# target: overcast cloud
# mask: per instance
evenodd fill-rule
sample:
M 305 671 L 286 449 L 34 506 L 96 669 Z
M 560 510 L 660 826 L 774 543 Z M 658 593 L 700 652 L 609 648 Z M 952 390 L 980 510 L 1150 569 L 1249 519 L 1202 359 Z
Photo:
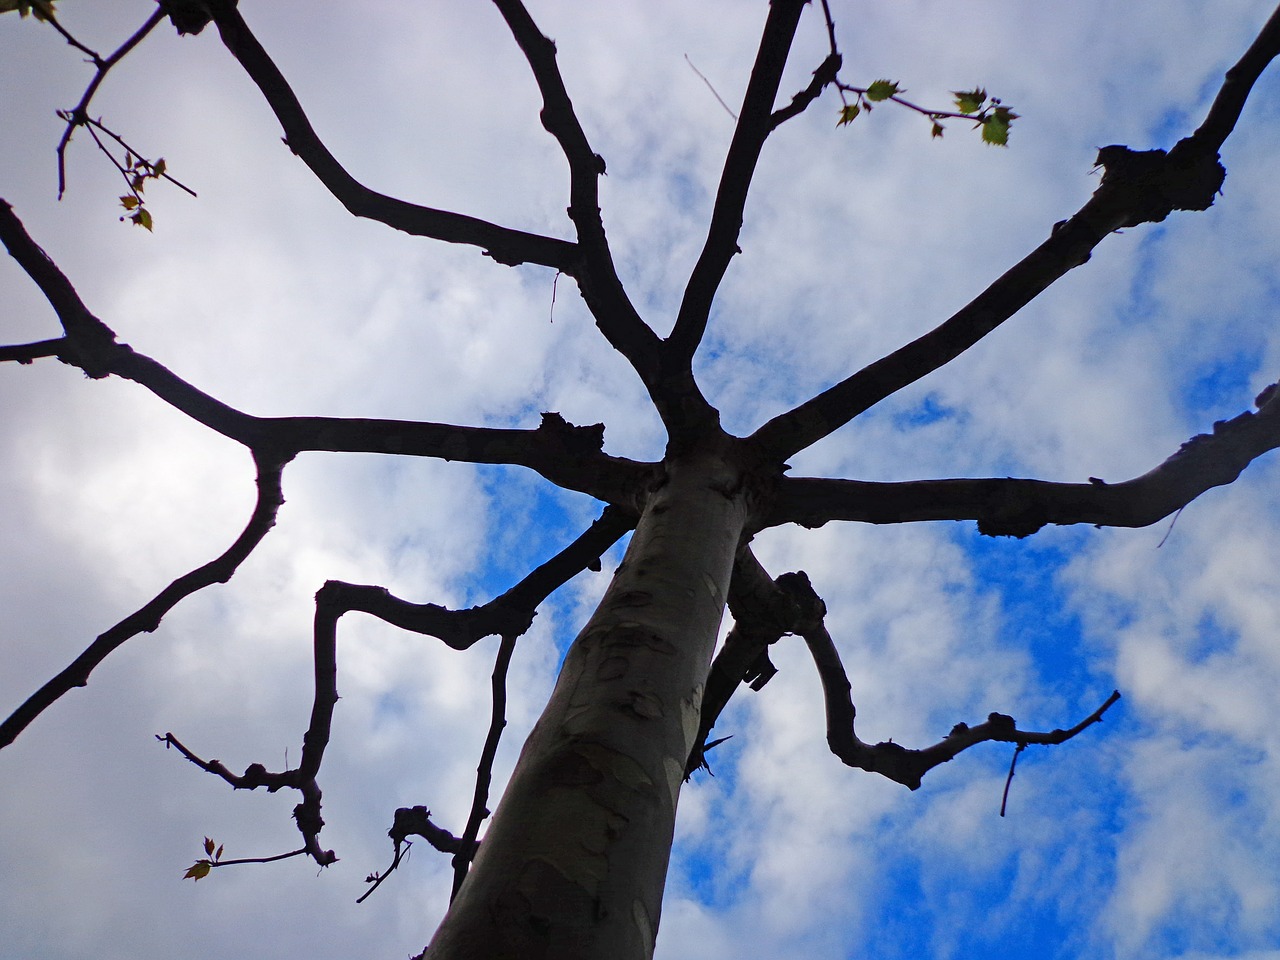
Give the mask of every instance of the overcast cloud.
M 684 794 L 658 952 L 662 960 L 738 958 L 1280 958 L 1280 461 L 1273 454 L 1169 521 L 1141 531 L 1047 530 L 1026 542 L 981 541 L 969 524 L 769 530 L 756 543 L 771 573 L 804 568 L 823 597 L 852 682 L 862 738 L 921 745 L 997 709 L 1038 730 L 1074 724 L 1118 687 L 1125 696 L 1105 722 L 1066 746 L 1024 753 L 1004 820 L 997 815 L 1010 755 L 988 745 L 934 771 L 916 794 L 842 766 L 825 749 L 819 684 L 798 640 L 777 645 L 778 676 L 758 695 L 743 690 L 716 729 L 730 739 Z M 0 751 L 0 956 L 36 960 L 184 957 L 395 958 L 421 950 L 447 905 L 449 862 L 425 845 L 362 906 L 363 877 L 391 860 L 386 833 L 395 807 L 422 803 L 460 832 L 486 724 L 494 639 L 463 655 L 352 614 L 339 626 L 340 703 L 324 770 L 325 842 L 342 860 L 320 874 L 303 860 L 222 870 L 198 884 L 179 879 L 210 835 L 237 858 L 293 850 L 292 796 L 235 793 L 152 740 L 166 730 L 234 769 L 296 757 L 311 705 L 311 597 L 327 578 L 382 584 L 405 598 L 462 607 L 489 599 L 577 534 L 597 508 L 508 469 L 309 453 L 287 469 L 280 523 L 231 582 L 193 596 Z M 634 376 L 600 338 L 570 282 L 350 218 L 287 150 L 263 101 L 215 37 L 156 32 L 109 77 L 91 109 L 201 195 L 150 186 L 154 235 L 118 222 L 116 174 L 81 133 L 69 153 L 69 194 L 55 203 L 56 109 L 75 104 L 91 72 L 51 29 L 9 13 L 0 22 L 0 193 L 118 337 L 224 401 L 255 415 L 318 414 L 533 426 L 541 410 L 607 426 L 606 450 L 639 459 L 661 455 L 661 431 Z M 1008 150 L 984 147 L 962 121 L 931 143 L 926 120 L 887 105 L 837 131 L 838 100 L 826 97 L 770 140 L 752 192 L 743 234 L 700 360 L 700 378 L 731 429 L 743 432 L 947 318 L 1081 206 L 1098 182 L 1090 170 L 1098 146 L 1167 147 L 1198 125 L 1221 78 L 1271 12 L 1263 0 L 959 4 L 920 0 L 864 5 L 834 2 L 849 79 L 898 78 L 917 102 L 946 106 L 950 91 L 983 85 L 1019 112 Z M 1210 211 L 1124 232 L 974 350 L 794 460 L 795 473 L 879 479 L 1008 475 L 1121 481 L 1151 468 L 1279 377 L 1280 76 L 1265 76 L 1225 151 L 1226 193 Z M 7 713 L 108 627 L 235 539 L 253 506 L 250 458 L 133 385 L 46 361 L 0 369 L 0 646 L 0 711 Z M 320 134 L 352 173 L 375 190 L 567 238 L 565 165 L 538 121 L 537 89 L 498 15 L 485 4 L 241 2 L 242 12 L 293 84 Z M 531 0 L 595 149 L 607 159 L 603 213 L 623 278 L 649 323 L 666 332 L 700 243 L 733 123 L 689 61 L 732 107 L 741 97 L 766 5 L 720 0 L 591 5 Z M 517 649 L 499 783 L 548 693 L 559 654 L 606 583 L 607 569 L 556 594 Z M 9 258 L 0 263 L 0 343 L 56 337 L 56 318 Z M 147 18 L 151 4 L 61 2 L 65 24 L 105 52 Z M 809 9 L 783 90 L 800 89 L 826 52 L 822 24 Z

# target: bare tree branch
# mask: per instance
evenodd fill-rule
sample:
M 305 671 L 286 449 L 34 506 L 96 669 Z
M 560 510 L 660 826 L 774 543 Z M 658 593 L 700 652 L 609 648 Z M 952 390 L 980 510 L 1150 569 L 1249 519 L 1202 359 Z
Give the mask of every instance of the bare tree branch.
M 258 494 L 254 510 L 244 530 L 232 545 L 217 558 L 179 577 L 142 607 L 99 636 L 68 666 L 34 693 L 0 725 L 0 748 L 7 746 L 43 711 L 73 688 L 85 686 L 91 673 L 107 656 L 138 634 L 156 630 L 164 616 L 179 602 L 194 593 L 215 583 L 225 583 L 271 529 L 284 499 L 281 487 L 281 477 L 285 461 L 268 461 L 256 456 Z
M 512 588 L 482 606 L 463 610 L 453 610 L 434 604 L 416 604 L 394 597 L 384 587 L 351 584 L 338 581 L 327 581 L 317 594 L 316 630 L 327 637 L 335 633 L 337 620 L 345 613 L 355 611 L 367 613 L 402 629 L 435 637 L 454 650 L 466 650 L 484 637 L 495 635 L 522 635 L 530 626 L 541 603 L 555 590 L 582 571 L 596 567 L 602 554 L 635 524 L 634 518 L 613 507 L 607 507 L 599 518 L 575 540 L 556 555 L 536 568 Z
M 1042 732 L 1018 730 L 1014 718 L 993 712 L 985 722 L 972 727 L 958 723 L 943 740 L 923 749 L 913 751 L 891 741 L 870 745 L 860 740 L 854 730 L 855 708 L 851 698 L 851 687 L 836 648 L 823 622 L 825 607 L 814 593 L 816 616 L 799 628 L 815 663 L 823 686 L 827 725 L 827 738 L 831 751 L 847 765 L 878 774 L 916 790 L 927 772 L 976 744 L 989 741 L 1011 742 L 1022 746 L 1029 744 L 1056 745 L 1072 738 L 1089 726 L 1101 720 L 1103 715 L 1121 696 L 1115 691 L 1097 710 L 1071 728 Z
M 89 311 L 66 276 L 32 239 L 7 203 L 0 199 L 0 240 L 50 301 L 67 336 L 34 344 L 0 347 L 0 360 L 27 361 L 53 355 L 97 379 L 113 374 L 138 383 L 191 418 L 230 439 L 286 459 L 306 451 L 361 452 L 430 457 L 466 462 L 519 465 L 535 470 L 560 487 L 582 492 L 608 503 L 633 505 L 654 466 L 603 454 L 603 425 L 573 426 L 556 413 L 545 413 L 538 429 L 503 429 L 378 419 L 309 417 L 261 418 L 246 414 L 199 390 L 156 361 L 117 341 L 114 331 Z
M 570 203 L 567 214 L 575 225 L 582 261 L 574 275 L 582 295 L 603 335 L 632 365 L 648 389 L 666 423 L 680 420 L 681 409 L 672 403 L 671 388 L 660 382 L 660 340 L 637 313 L 618 277 L 602 221 L 599 201 L 599 177 L 605 174 L 605 160 L 593 150 L 581 126 L 557 65 L 555 43 L 541 32 L 520 0 L 493 0 L 530 67 L 544 103 L 540 118 L 545 129 L 556 139 L 568 163 L 570 174 Z M 691 378 L 680 384 L 681 391 L 702 398 Z
M 1078 213 L 1055 226 L 1049 238 L 952 317 L 922 337 L 871 364 L 810 400 L 764 424 L 751 438 L 761 458 L 782 461 L 820 440 L 881 400 L 958 357 L 1068 272 L 1087 261 L 1093 248 L 1116 229 L 1162 220 L 1174 210 L 1207 210 L 1225 177 L 1217 153 L 1229 134 L 1256 79 L 1280 49 L 1280 11 L 1276 11 L 1244 58 L 1230 70 L 1203 126 L 1168 151 L 1133 151 L 1117 145 L 1099 151 L 1098 164 L 1105 168 L 1101 186 Z
M 457 854 L 463 850 L 462 839 L 430 822 L 430 810 L 421 805 L 410 808 L 400 808 L 395 811 L 393 823 L 389 835 L 397 844 L 404 842 L 407 837 L 413 835 L 422 836 L 437 850 L 444 853 Z M 466 855 L 474 860 L 475 850 L 480 844 L 476 844 Z
M 195 388 L 155 361 L 120 344 L 109 371 L 136 382 L 197 421 L 223 435 L 256 449 L 268 449 L 289 456 L 308 451 L 351 452 L 427 457 L 460 462 L 515 465 L 530 468 L 560 487 L 584 493 L 609 504 L 632 504 L 644 486 L 654 466 L 603 454 L 603 426 L 574 426 L 555 413 L 545 413 L 537 429 L 486 428 L 426 422 L 359 418 L 296 417 L 262 418 L 240 412 Z
M 686 765 L 685 780 L 700 768 L 710 769 L 705 758 L 710 733 L 726 705 L 743 683 L 750 683 L 754 690 L 760 690 L 776 672 L 768 657 L 768 647 L 783 636 L 796 630 L 805 612 L 806 597 L 801 586 L 808 588 L 808 578 L 802 573 L 785 573 L 772 580 L 748 547 L 744 546 L 736 557 L 727 603 L 735 622 L 710 668 L 703 693 L 699 731 Z
M 59 358 L 78 366 L 91 378 L 99 379 L 111 374 L 110 365 L 121 348 L 115 341 L 115 335 L 108 327 L 89 312 L 70 282 L 43 250 L 34 242 L 7 202 L 0 198 L 0 242 L 36 284 L 57 313 L 66 335 L 63 351 L 58 354 Z
M 842 63 L 842 56 L 833 50 L 814 72 L 812 81 L 801 91 L 796 94 L 788 105 L 773 112 L 770 119 L 770 127 L 771 131 L 790 119 L 802 113 L 821 93 L 829 85 L 836 81 L 836 76 Z
M 287 81 L 241 17 L 232 0 L 212 0 L 207 4 L 224 44 L 258 87 L 283 128 L 287 146 L 305 163 L 335 198 L 355 216 L 375 220 L 410 234 L 479 247 L 497 262 L 509 265 L 532 263 L 548 266 L 574 276 L 577 272 L 580 253 L 577 244 L 500 226 L 472 217 L 414 204 L 375 192 L 354 179 L 340 164 L 317 135 Z
M 792 521 L 811 528 L 832 520 L 885 523 L 933 520 L 977 520 L 982 534 L 1025 537 L 1047 524 L 1091 523 L 1098 526 L 1139 527 L 1152 524 L 1178 510 L 1212 487 L 1230 484 L 1256 458 L 1280 445 L 1280 391 L 1274 385 L 1258 396 L 1259 412 L 1245 412 L 1230 420 L 1215 423 L 1212 434 L 1194 436 L 1163 463 L 1142 476 L 1115 484 L 1094 478 L 1079 484 L 1008 478 L 930 480 L 889 483 L 811 478 L 784 478 L 779 482 L 777 503 L 765 526 Z
M 337 701 L 337 620 L 350 609 L 367 610 L 402 628 L 438 636 L 454 649 L 465 649 L 490 632 L 502 632 L 503 639 L 494 673 L 494 712 L 477 782 L 475 807 L 458 850 L 472 852 L 487 795 L 487 778 L 504 720 L 506 668 L 516 639 L 528 629 L 539 605 L 551 591 L 593 563 L 631 525 L 618 511 L 609 509 L 572 544 L 531 573 L 522 583 L 483 607 L 467 611 L 450 611 L 434 605 L 418 606 L 399 601 L 382 588 L 359 587 L 330 580 L 317 592 L 313 644 L 315 693 L 310 721 L 303 737 L 302 756 L 297 769 L 271 774 L 260 764 L 251 764 L 242 776 L 231 773 L 221 762 L 200 760 L 170 734 L 159 738 L 179 749 L 189 760 L 241 790 L 264 786 L 272 792 L 286 786 L 300 791 L 303 799 L 293 813 L 309 855 L 323 866 L 336 861 L 336 855 L 319 847 L 318 834 L 325 824 L 321 816 L 321 791 L 316 781 L 331 734 L 334 707 Z M 469 860 L 454 861 L 461 880 Z M 500 630 L 476 634 L 495 622 L 503 624 Z
M 10 361 L 22 364 L 30 364 L 36 359 L 57 356 L 66 343 L 65 337 L 31 343 L 0 346 L 0 362 Z
M 704 247 L 688 281 L 674 327 L 667 341 L 674 350 L 673 363 L 689 366 L 704 334 L 714 296 L 734 255 L 740 252 L 737 243 L 741 229 L 747 195 L 764 142 L 775 126 L 773 108 L 781 78 L 804 4 L 801 0 L 775 0 L 770 6 L 753 68 L 723 170 Z
M 304 799 L 294 808 L 293 816 L 304 840 L 303 850 L 257 861 L 247 860 L 242 862 L 265 862 L 305 853 L 321 866 L 327 866 L 339 860 L 333 850 L 322 850 L 317 837 L 325 824 L 320 814 L 322 793 L 315 779 L 329 731 L 326 725 L 323 730 L 323 741 L 310 750 L 315 769 L 308 771 L 307 746 L 311 730 L 304 736 L 304 758 L 302 767 L 278 773 L 269 772 L 261 763 L 251 763 L 242 775 L 233 774 L 220 760 L 203 760 L 169 732 L 155 735 L 157 740 L 176 749 L 191 763 L 229 783 L 233 788 L 251 790 L 264 786 L 271 794 L 283 788 L 297 789 Z M 337 700 L 336 689 L 323 687 L 317 670 L 316 707 L 320 707 L 322 697 Z M 313 727 L 317 721 L 313 711 Z M 226 865 L 232 861 L 227 861 L 217 865 Z
M 1195 132 L 1193 139 L 1201 143 L 1205 149 L 1219 150 L 1234 128 L 1252 88 L 1263 71 L 1280 51 L 1280 7 L 1276 8 L 1253 43 L 1239 61 L 1228 70 L 1223 83 L 1203 123 Z
M 54 20 L 50 21 L 72 45 L 89 55 L 96 68 L 96 72 L 76 106 L 65 112 L 67 124 L 56 150 L 58 175 L 58 196 L 60 200 L 64 194 L 66 183 L 66 163 L 65 154 L 75 128 L 86 124 L 89 120 L 87 112 L 88 106 L 109 71 L 143 40 L 165 17 L 164 11 L 156 9 L 139 29 L 111 54 L 104 59 L 75 40 Z
M 492 769 L 502 732 L 506 725 L 505 712 L 507 698 L 506 677 L 517 638 L 516 634 L 507 634 L 502 636 L 491 679 L 491 721 L 477 767 L 477 776 L 472 805 L 460 844 L 460 849 L 453 857 L 454 877 L 451 899 L 456 897 L 465 879 L 476 849 L 480 825 L 490 814 L 488 798 L 492 777 Z

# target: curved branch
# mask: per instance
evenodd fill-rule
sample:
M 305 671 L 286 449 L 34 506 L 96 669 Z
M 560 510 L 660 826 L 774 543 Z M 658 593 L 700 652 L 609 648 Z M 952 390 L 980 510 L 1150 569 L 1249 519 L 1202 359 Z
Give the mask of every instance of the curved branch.
M 89 377 L 100 378 L 114 374 L 142 385 L 169 404 L 206 427 L 249 447 L 286 460 L 304 451 L 361 452 L 430 457 L 476 463 L 506 464 L 529 467 L 560 487 L 587 494 L 609 504 L 633 505 L 653 466 L 603 454 L 603 425 L 574 426 L 555 413 L 544 413 L 539 428 L 528 430 L 471 427 L 423 422 L 352 418 L 301 417 L 263 418 L 246 414 L 199 390 L 156 361 L 116 341 L 116 333 L 90 312 L 67 277 L 32 239 L 7 203 L 0 199 L 0 240 L 46 296 L 59 318 L 67 336 L 35 344 L 0 348 L 0 359 L 24 362 L 50 354 L 83 370 Z
M 530 67 L 544 103 L 540 118 L 545 129 L 556 139 L 568 163 L 570 174 L 570 204 L 567 212 L 576 229 L 581 262 L 574 274 L 584 299 L 603 335 L 632 365 L 652 394 L 658 388 L 660 340 L 633 307 L 617 274 L 602 221 L 599 200 L 599 177 L 605 173 L 605 160 L 593 151 L 581 126 L 556 63 L 556 44 L 542 33 L 520 0 L 493 0 Z
M 46 253 L 34 242 L 8 203 L 0 197 L 0 242 L 39 288 L 54 309 L 65 332 L 65 342 L 58 357 L 81 368 L 88 377 L 99 379 L 111 374 L 110 365 L 121 348 L 115 341 L 115 334 L 88 310 L 69 280 Z
M 748 190 L 765 140 L 776 125 L 773 108 L 781 78 L 804 4 L 801 0 L 775 0 L 770 7 L 736 127 L 726 158 L 704 247 L 688 281 L 675 324 L 667 342 L 675 351 L 673 361 L 688 366 L 704 334 L 715 294 L 733 256 L 740 252 L 737 243 L 741 229 Z M 829 67 L 830 57 L 819 70 Z
M 810 478 L 783 478 L 778 485 L 778 500 L 765 526 L 788 522 L 813 527 L 834 520 L 885 523 L 937 520 L 978 520 L 980 533 L 1025 537 L 1047 524 L 1091 523 L 1098 526 L 1137 527 L 1150 525 L 1177 511 L 1212 487 L 1231 484 L 1253 460 L 1280 445 L 1280 390 L 1272 386 L 1259 396 L 1260 409 L 1215 424 L 1211 434 L 1194 436 L 1162 464 L 1140 477 L 1114 484 L 1094 478 L 1080 484 L 1009 478 L 928 480 L 888 483 Z
M 548 266 L 571 275 L 577 274 L 580 251 L 575 243 L 503 227 L 472 217 L 410 203 L 375 192 L 354 179 L 338 162 L 317 135 L 287 81 L 229 0 L 215 0 L 207 4 L 224 44 L 256 84 L 284 130 L 286 145 L 307 165 L 332 195 L 355 216 L 375 220 L 407 233 L 448 242 L 475 245 L 499 263 L 510 265 L 533 263 Z
M 606 507 L 601 516 L 575 540 L 553 557 L 536 568 L 511 589 L 481 606 L 463 610 L 453 610 L 434 604 L 415 604 L 393 596 L 383 587 L 327 581 L 316 595 L 316 620 L 317 644 L 322 633 L 327 644 L 335 634 L 337 621 L 344 613 L 354 611 L 367 613 L 393 625 L 412 632 L 436 637 L 454 650 L 466 650 L 485 637 L 493 635 L 521 635 L 528 630 L 541 603 L 555 590 L 584 570 L 596 567 L 602 554 L 635 525 L 635 520 L 616 508 Z
M 748 546 L 741 549 L 735 560 L 728 599 L 729 608 L 735 622 L 710 668 L 705 685 L 701 707 L 699 731 L 686 764 L 685 780 L 700 768 L 710 769 L 705 758 L 706 751 L 719 740 L 708 744 L 708 737 L 724 708 L 743 683 L 749 683 L 754 691 L 762 689 L 777 671 L 768 657 L 768 647 L 785 635 L 796 631 L 802 621 L 812 616 L 809 581 L 804 573 L 785 573 L 773 579 L 769 576 Z
M 1191 136 L 1179 141 L 1167 154 L 1162 150 L 1138 152 L 1118 145 L 1100 150 L 1097 163 L 1104 168 L 1102 183 L 1088 202 L 1072 217 L 1055 225 L 1049 238 L 953 316 L 927 334 L 875 362 L 795 408 L 768 421 L 750 438 L 761 459 L 782 462 L 839 428 L 870 407 L 956 358 L 998 327 L 1067 272 L 1087 261 L 1093 248 L 1116 229 L 1162 220 L 1174 210 L 1205 210 L 1211 205 L 1226 176 L 1217 156 L 1261 70 L 1280 52 L 1280 13 L 1276 11 L 1246 55 L 1228 74 L 1203 125 Z
M 917 750 L 905 748 L 891 741 L 870 745 L 860 740 L 854 730 L 856 710 L 852 701 L 850 684 L 833 641 L 819 615 L 800 629 L 820 676 L 823 687 L 827 726 L 827 738 L 830 749 L 846 765 L 879 774 L 912 790 L 918 789 L 925 774 L 933 768 L 952 759 L 961 752 L 979 743 L 993 741 L 1016 743 L 1020 748 L 1030 744 L 1053 745 L 1063 743 L 1102 719 L 1103 715 L 1121 696 L 1114 691 L 1097 710 L 1071 728 L 1042 732 L 1018 730 L 1013 717 L 992 712 L 985 722 L 971 727 L 964 723 L 956 724 L 944 739 L 926 748 Z
M 73 688 L 85 686 L 92 671 L 110 654 L 137 634 L 156 630 L 164 616 L 181 600 L 213 583 L 226 583 L 274 525 L 280 507 L 284 502 L 281 484 L 282 474 L 286 461 L 268 461 L 256 455 L 258 495 L 254 510 L 243 532 L 222 555 L 176 579 L 149 602 L 99 636 L 69 665 L 34 693 L 0 725 L 0 749 L 8 745 L 42 712 Z

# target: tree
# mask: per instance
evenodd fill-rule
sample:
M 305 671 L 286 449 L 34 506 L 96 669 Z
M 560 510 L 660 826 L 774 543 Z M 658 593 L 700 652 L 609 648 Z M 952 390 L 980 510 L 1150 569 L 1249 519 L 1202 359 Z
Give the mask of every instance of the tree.
M 725 350 L 712 307 L 740 246 L 749 186 L 766 140 L 821 111 L 821 92 L 842 82 L 836 41 L 827 37 L 820 12 L 798 3 L 773 3 L 733 128 L 706 235 L 664 335 L 646 323 L 604 234 L 599 190 L 605 167 L 572 104 L 555 49 L 519 3 L 495 3 L 535 79 L 545 125 L 568 163 L 570 234 L 521 228 L 383 197 L 344 172 L 311 130 L 285 81 L 232 4 L 164 4 L 159 12 L 194 33 L 207 16 L 282 124 L 289 147 L 351 211 L 410 233 L 481 249 L 500 264 L 555 273 L 554 291 L 576 286 L 599 331 L 626 363 L 661 422 L 663 450 L 647 460 L 605 453 L 603 429 L 548 412 L 535 424 L 469 427 L 394 418 L 255 416 L 167 370 L 142 349 L 123 348 L 66 271 L 44 257 L 13 211 L 0 212 L 0 234 L 11 254 L 55 308 L 65 335 L 5 347 L 3 358 L 27 364 L 56 356 L 97 379 L 113 376 L 138 383 L 194 421 L 250 449 L 257 472 L 257 500 L 246 530 L 216 562 L 196 567 L 111 630 L 5 723 L 8 742 L 120 644 L 155 628 L 177 601 L 237 571 L 277 521 L 285 467 L 304 451 L 363 452 L 520 467 L 609 507 L 514 587 L 478 608 L 424 606 L 418 593 L 329 581 L 315 598 L 315 707 L 297 766 L 256 761 L 238 774 L 172 734 L 163 742 L 238 788 L 295 789 L 303 852 L 324 866 L 335 857 L 321 842 L 321 760 L 332 731 L 338 636 L 359 611 L 461 650 L 501 635 L 495 692 L 513 648 L 550 592 L 592 565 L 628 530 L 636 529 L 603 599 L 569 651 L 544 716 L 528 740 L 470 873 L 466 867 L 486 801 L 483 789 L 460 836 L 444 836 L 410 805 L 396 818 L 402 836 L 422 832 L 454 854 L 463 885 L 428 956 L 536 956 L 546 943 L 554 956 L 643 956 L 651 953 L 682 779 L 719 755 L 701 750 L 727 698 L 748 679 L 758 688 L 771 677 L 770 646 L 786 633 L 803 636 L 823 683 L 828 741 L 839 759 L 915 789 L 926 771 L 976 743 L 998 740 L 1022 747 L 1065 737 L 1031 732 L 997 711 L 919 751 L 857 739 L 848 684 L 824 620 L 824 605 L 802 574 L 780 574 L 758 562 L 751 538 L 780 526 L 816 527 L 836 521 L 888 524 L 933 520 L 975 520 L 984 536 L 1024 538 L 1048 524 L 1147 525 L 1173 514 L 1211 487 L 1232 482 L 1249 463 L 1278 443 L 1274 392 L 1258 393 L 1257 410 L 1223 421 L 1132 481 L 1059 483 L 1003 478 L 897 482 L 843 479 L 853 472 L 788 470 L 819 441 L 962 354 L 1123 230 L 1163 222 L 1176 211 L 1208 209 L 1223 182 L 1218 155 L 1280 34 L 1273 17 L 1199 123 L 1176 133 L 1166 154 L 1106 146 L 1097 156 L 1102 180 L 1077 213 L 1057 221 L 1039 246 L 942 324 L 870 364 L 856 363 L 808 399 L 784 397 L 768 418 L 707 399 L 708 382 L 730 398 L 717 365 L 700 359 L 709 346 Z M 783 65 L 802 14 L 816 20 L 819 55 L 787 74 Z M 1100 717 L 1113 700 L 1101 698 L 1077 716 L 1054 721 L 1072 734 Z M 168 170 L 128 149 L 125 174 L 163 180 Z M 126 193 L 123 215 L 151 229 L 150 211 L 140 197 Z M 736 623 L 712 664 L 721 613 L 727 603 Z M 826 116 L 851 121 L 851 93 Z M 873 105 L 885 91 L 867 80 L 862 90 Z M 964 91 L 956 108 L 984 108 Z M 487 746 L 480 781 L 494 760 Z M 216 842 L 204 854 L 222 863 Z M 845 131 L 827 136 L 842 149 Z

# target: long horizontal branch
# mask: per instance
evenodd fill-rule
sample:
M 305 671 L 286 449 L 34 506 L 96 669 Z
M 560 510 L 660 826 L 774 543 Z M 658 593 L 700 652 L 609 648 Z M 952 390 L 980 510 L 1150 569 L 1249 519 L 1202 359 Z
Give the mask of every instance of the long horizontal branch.
M 310 451 L 368 453 L 423 457 L 471 463 L 515 465 L 530 468 L 560 487 L 587 494 L 606 503 L 626 504 L 640 491 L 651 466 L 602 452 L 603 426 L 574 426 L 555 413 L 544 413 L 539 427 L 530 429 L 476 427 L 440 423 L 369 418 L 299 417 L 262 418 L 243 413 L 200 391 L 155 361 L 122 345 L 109 371 L 140 384 L 187 415 L 219 433 L 255 449 L 268 449 L 287 457 Z
M 0 362 L 16 362 L 20 364 L 28 364 L 37 359 L 57 356 L 67 344 L 65 337 L 56 339 L 20 344 L 16 344 L 0 346 Z
M 175 408 L 205 426 L 252 449 L 285 459 L 307 451 L 360 452 L 429 457 L 475 463 L 506 464 L 529 467 L 559 486 L 587 494 L 608 503 L 627 504 L 641 492 L 651 466 L 603 454 L 603 425 L 576 427 L 554 413 L 546 413 L 536 429 L 483 428 L 425 422 L 356 418 L 300 417 L 263 418 L 244 413 L 198 389 L 155 360 L 117 342 L 115 333 L 88 309 L 65 274 L 33 240 L 8 204 L 0 199 L 0 240 L 46 296 L 66 333 L 64 337 L 32 344 L 0 347 L 0 360 L 28 361 L 52 355 L 83 370 L 89 377 L 102 378 L 113 374 L 138 383 Z
M 827 390 L 764 424 L 751 438 L 761 459 L 781 462 L 828 435 L 875 404 L 953 360 L 1002 324 L 1066 273 L 1087 261 L 1094 247 L 1116 229 L 1162 220 L 1174 210 L 1205 210 L 1211 205 L 1226 176 L 1217 156 L 1259 74 L 1280 51 L 1280 14 L 1277 10 L 1243 58 L 1228 74 L 1204 124 L 1192 135 L 1180 141 L 1167 154 L 1161 150 L 1138 152 L 1117 145 L 1100 150 L 1098 163 L 1105 168 L 1101 184 L 1089 201 L 1072 217 L 1055 225 L 1049 238 L 953 316 L 917 340 L 872 363 Z
M 190 571 L 172 582 L 149 602 L 99 636 L 70 664 L 33 694 L 0 724 L 0 748 L 7 746 L 41 713 L 73 688 L 85 686 L 93 670 L 117 648 L 140 633 L 156 631 L 164 616 L 181 600 L 214 583 L 226 583 L 274 525 L 278 511 L 284 500 L 280 482 L 285 461 L 267 461 L 255 457 L 258 471 L 257 482 L 258 493 L 254 509 L 244 530 L 229 548 L 217 558 Z
M 353 178 L 318 137 L 288 82 L 241 17 L 233 0 L 212 0 L 207 4 L 223 42 L 259 89 L 282 126 L 287 146 L 310 168 L 320 181 L 353 215 L 378 221 L 410 234 L 478 247 L 501 264 L 538 263 L 575 276 L 581 253 L 575 243 L 503 227 L 481 219 L 410 203 L 375 192 Z
M 1280 390 L 1273 386 L 1258 396 L 1259 409 L 1215 424 L 1212 433 L 1195 436 L 1157 467 L 1137 478 L 1113 484 L 1092 477 L 1086 484 L 1010 478 L 924 480 L 892 483 L 812 478 L 784 478 L 778 485 L 778 499 L 766 525 L 793 522 L 810 528 L 834 520 L 885 523 L 937 520 L 977 520 L 981 532 L 989 535 L 1028 536 L 1047 524 L 1091 523 L 1098 526 L 1135 527 L 1147 526 L 1177 511 L 1210 488 L 1232 483 L 1253 460 L 1280 445 Z

